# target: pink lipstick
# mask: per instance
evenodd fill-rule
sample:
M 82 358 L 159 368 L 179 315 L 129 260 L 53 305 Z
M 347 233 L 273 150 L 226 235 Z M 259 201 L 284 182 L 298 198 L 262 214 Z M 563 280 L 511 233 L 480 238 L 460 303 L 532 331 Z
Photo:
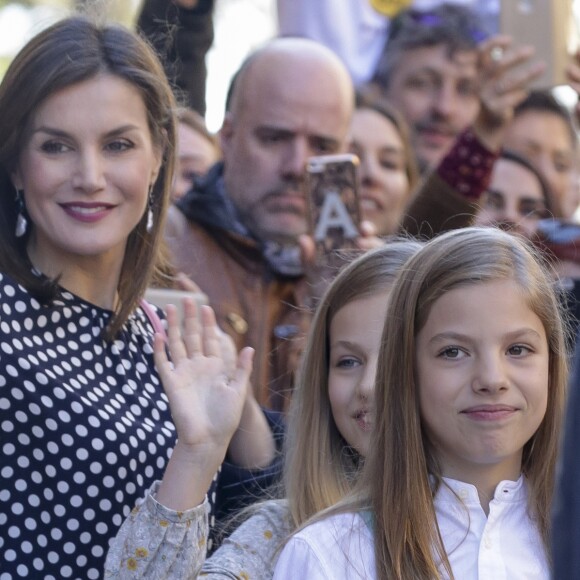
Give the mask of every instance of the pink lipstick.
M 59 204 L 63 209 L 67 215 L 78 221 L 86 223 L 94 223 L 99 221 L 108 215 L 115 205 L 111 204 L 96 202 L 86 203 L 88 202 L 71 202 L 69 203 L 63 203 Z

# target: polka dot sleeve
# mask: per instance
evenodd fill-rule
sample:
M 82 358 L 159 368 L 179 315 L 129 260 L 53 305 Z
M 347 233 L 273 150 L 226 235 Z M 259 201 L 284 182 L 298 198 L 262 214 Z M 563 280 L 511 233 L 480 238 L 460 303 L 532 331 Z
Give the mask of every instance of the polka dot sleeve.
M 207 501 L 193 509 L 182 512 L 170 510 L 157 502 L 154 498 L 160 483 L 156 482 L 144 499 L 138 504 L 124 523 L 109 549 L 105 566 L 105 580 L 124 580 L 134 578 L 177 578 L 181 580 L 196 579 L 205 558 L 209 505 Z
M 138 309 L 131 315 L 114 341 L 104 341 L 103 334 L 112 312 L 97 307 L 63 290 L 60 297 L 50 305 L 42 305 L 8 275 L 0 273 L 0 570 L 0 580 L 33 579 L 101 579 L 110 542 L 134 507 L 155 481 L 161 480 L 177 438 L 168 403 L 154 365 L 152 343 L 153 329 L 144 312 Z M 168 534 L 161 536 L 166 546 Z

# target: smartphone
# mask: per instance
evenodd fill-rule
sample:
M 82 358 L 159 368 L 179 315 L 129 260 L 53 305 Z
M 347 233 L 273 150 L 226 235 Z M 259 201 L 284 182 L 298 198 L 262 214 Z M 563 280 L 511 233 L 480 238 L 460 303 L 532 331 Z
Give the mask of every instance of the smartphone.
M 308 160 L 306 170 L 306 183 L 308 210 L 309 231 L 315 241 L 317 258 L 330 254 L 338 250 L 353 249 L 355 245 L 355 240 L 360 236 L 359 229 L 361 218 L 359 199 L 359 180 L 358 171 L 360 160 L 354 153 L 313 157 Z
M 500 33 L 510 35 L 519 45 L 532 45 L 535 49 L 535 59 L 541 60 L 545 63 L 546 68 L 542 76 L 531 84 L 532 88 L 541 89 L 547 89 L 566 83 L 565 68 L 571 54 L 575 51 L 578 45 L 577 32 L 572 11 L 572 0 L 502 0 L 500 11 Z
M 184 316 L 183 299 L 187 297 L 193 298 L 197 307 L 198 315 L 201 305 L 208 304 L 208 299 L 207 295 L 201 292 L 195 292 L 164 288 L 148 288 L 144 296 L 145 300 L 165 311 L 168 304 L 174 305 L 177 309 L 179 320 L 184 324 Z

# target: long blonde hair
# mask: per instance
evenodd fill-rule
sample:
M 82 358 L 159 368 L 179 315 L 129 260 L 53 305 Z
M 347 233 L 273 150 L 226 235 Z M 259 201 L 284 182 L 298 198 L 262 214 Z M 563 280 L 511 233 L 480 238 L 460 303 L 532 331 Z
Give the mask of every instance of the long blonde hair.
M 421 424 L 415 358 L 415 343 L 417 334 L 425 324 L 433 304 L 446 292 L 457 287 L 505 279 L 514 280 L 521 289 L 522 298 L 540 319 L 546 332 L 549 352 L 549 389 L 547 411 L 539 429 L 524 447 L 522 467 L 529 489 L 529 510 L 548 550 L 550 509 L 554 485 L 554 473 L 562 420 L 568 371 L 565 322 L 551 275 L 533 249 L 523 240 L 495 228 L 467 228 L 449 232 L 432 240 L 408 262 L 392 288 L 385 324 L 377 372 L 375 395 L 377 416 L 365 470 L 352 494 L 328 513 L 371 509 L 375 518 L 375 548 L 377 579 L 420 580 L 440 578 L 439 562 L 450 578 L 454 577 L 437 524 L 433 498 L 441 482 L 441 476 L 436 459 Z
M 288 500 L 292 524 L 297 527 L 317 512 L 328 507 L 343 498 L 351 488 L 358 475 L 362 460 L 355 451 L 350 448 L 339 432 L 333 417 L 328 395 L 329 353 L 329 330 L 332 319 L 341 308 L 354 300 L 385 292 L 385 299 L 398 272 L 405 263 L 422 246 L 417 241 L 398 239 L 387 242 L 385 246 L 362 255 L 346 266 L 338 275 L 327 290 L 319 304 L 311 326 L 308 341 L 289 412 L 289 422 L 285 453 L 284 478 L 284 493 Z

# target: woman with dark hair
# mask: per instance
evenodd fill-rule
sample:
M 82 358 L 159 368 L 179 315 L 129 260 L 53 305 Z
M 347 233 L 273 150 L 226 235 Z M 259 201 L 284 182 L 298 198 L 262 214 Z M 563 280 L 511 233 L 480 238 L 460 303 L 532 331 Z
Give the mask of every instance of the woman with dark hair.
M 174 366 L 168 363 L 161 335 L 152 344 L 155 331 L 163 330 L 157 312 L 141 298 L 160 266 L 158 257 L 172 177 L 175 135 L 174 100 L 161 66 L 149 46 L 130 31 L 116 26 L 97 26 L 82 18 L 69 18 L 53 25 L 33 38 L 13 60 L 0 86 L 0 329 L 0 418 L 3 454 L 0 491 L 3 506 L 0 523 L 2 577 L 101 578 L 108 543 L 140 497 L 166 472 L 141 506 L 138 517 L 160 521 L 157 538 L 147 540 L 147 550 L 165 549 L 168 567 L 174 557 L 163 534 L 162 520 L 191 507 L 206 512 L 203 500 L 240 417 L 251 360 L 251 351 L 242 352 L 235 369 L 225 369 L 211 308 L 201 310 L 202 330 L 197 329 L 194 305 L 187 306 L 185 343 L 181 341 L 175 310 L 169 310 L 168 347 Z M 189 531 L 185 517 L 177 534 L 191 534 L 205 551 L 206 521 Z M 174 476 L 178 471 L 188 485 L 176 487 Z M 137 569 L 136 559 L 126 563 L 128 569 Z
M 498 226 L 509 231 L 518 232 L 531 240 L 536 236 L 539 219 L 561 215 L 561 211 L 557 200 L 553 195 L 541 173 L 532 164 L 519 154 L 508 150 L 502 150 L 493 168 L 490 182 L 480 201 L 480 208 L 474 219 L 474 225 L 489 226 Z
M 523 155 L 533 163 L 543 175 L 554 195 L 559 201 L 565 217 L 571 219 L 580 202 L 580 192 L 577 181 L 579 168 L 577 163 L 578 145 L 578 138 L 573 118 L 567 108 L 557 100 L 549 90 L 534 90 L 514 109 L 514 116 L 506 131 L 504 143 L 506 147 Z

